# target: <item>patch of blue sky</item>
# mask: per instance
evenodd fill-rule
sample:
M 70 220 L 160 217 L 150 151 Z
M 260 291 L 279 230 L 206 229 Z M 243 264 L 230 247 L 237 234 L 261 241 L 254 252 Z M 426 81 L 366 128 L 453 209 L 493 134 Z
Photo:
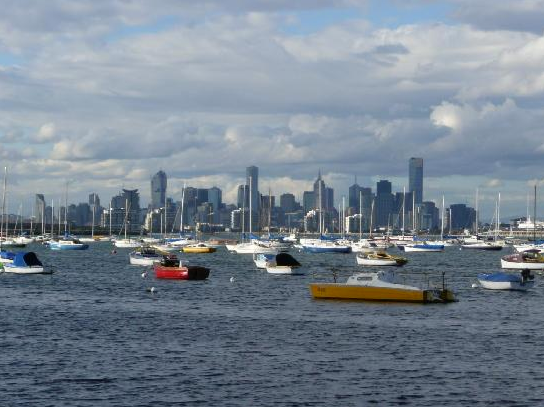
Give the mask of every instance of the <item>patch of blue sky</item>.
M 423 23 L 438 22 L 450 23 L 450 16 L 453 10 L 453 6 L 444 2 L 436 1 L 411 1 L 389 0 L 371 0 L 367 8 L 365 18 L 375 26 L 390 28 L 395 28 L 402 25 Z
M 377 0 L 370 0 L 365 7 L 325 8 L 284 13 L 285 15 L 294 17 L 294 21 L 290 23 L 285 23 L 281 28 L 284 33 L 295 35 L 305 35 L 320 31 L 329 26 L 356 19 L 364 19 L 376 27 L 396 28 L 401 25 L 434 22 L 450 22 L 450 15 L 452 11 L 452 5 L 441 2 L 421 1 Z
M 346 21 L 364 17 L 360 9 L 354 8 L 322 8 L 324 9 L 305 10 L 293 12 L 283 13 L 286 16 L 290 16 L 294 17 L 294 21 L 286 23 L 280 29 L 287 34 L 298 35 L 305 35 L 320 31 L 329 26 Z
M 106 37 L 106 41 L 113 42 L 123 39 L 144 34 L 150 34 L 157 33 L 168 30 L 179 23 L 179 18 L 172 16 L 165 16 L 148 24 L 136 25 L 125 25 L 113 31 Z
M 23 62 L 23 58 L 19 56 L 17 56 L 8 52 L 0 52 L 0 66 L 6 66 L 21 65 Z

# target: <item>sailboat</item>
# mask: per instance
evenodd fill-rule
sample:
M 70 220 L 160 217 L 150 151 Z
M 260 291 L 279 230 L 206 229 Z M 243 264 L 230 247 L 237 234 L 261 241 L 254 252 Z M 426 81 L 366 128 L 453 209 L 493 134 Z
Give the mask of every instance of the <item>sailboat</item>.
M 119 248 L 135 248 L 141 245 L 139 241 L 130 238 L 130 235 L 127 239 L 127 231 L 129 220 L 128 222 L 129 205 L 127 197 L 125 208 L 125 217 L 123 226 L 124 230 L 124 239 L 115 239 L 114 245 Z
M 52 250 L 85 250 L 89 248 L 89 244 L 83 243 L 78 239 L 69 235 L 67 227 L 68 222 L 67 220 L 68 198 L 67 200 L 68 183 L 66 183 L 65 201 L 64 214 L 64 237 L 57 240 L 51 240 L 49 243 L 49 248 Z M 59 203 L 59 236 L 60 234 L 60 201 Z
M 481 238 L 478 234 L 479 222 L 479 209 L 478 189 L 476 189 L 476 197 L 475 214 L 476 214 L 475 221 L 475 236 L 470 238 L 465 238 L 461 247 L 463 249 L 488 250 L 502 250 L 502 245 L 499 244 L 493 241 L 486 241 Z

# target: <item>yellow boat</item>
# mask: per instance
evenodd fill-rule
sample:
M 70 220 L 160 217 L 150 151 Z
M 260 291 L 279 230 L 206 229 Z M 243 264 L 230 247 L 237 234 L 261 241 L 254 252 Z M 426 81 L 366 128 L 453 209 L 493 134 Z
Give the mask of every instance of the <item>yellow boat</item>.
M 216 251 L 216 247 L 210 247 L 202 243 L 197 243 L 199 244 L 193 244 L 182 247 L 182 251 L 185 253 L 212 253 Z
M 444 287 L 440 289 L 423 289 L 394 282 L 394 273 L 391 271 L 378 271 L 380 272 L 358 273 L 353 275 L 344 283 L 310 283 L 310 289 L 311 293 L 314 298 L 325 299 L 341 299 L 375 301 L 390 301 L 424 303 L 449 302 L 456 301 L 453 292 Z

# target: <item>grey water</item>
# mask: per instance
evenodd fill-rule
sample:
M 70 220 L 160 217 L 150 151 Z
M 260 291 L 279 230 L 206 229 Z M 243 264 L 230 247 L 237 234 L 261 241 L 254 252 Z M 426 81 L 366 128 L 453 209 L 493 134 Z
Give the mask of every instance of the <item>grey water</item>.
M 313 300 L 307 287 L 310 281 L 332 279 L 333 271 L 340 282 L 358 268 L 354 254 L 292 254 L 310 271 L 304 276 L 274 276 L 254 267 L 251 255 L 236 255 L 221 249 L 212 254 L 182 255 L 192 263 L 212 268 L 208 281 L 157 281 L 151 272 L 143 279 L 145 267 L 128 265 L 128 250 L 119 249 L 113 255 L 111 243 L 94 243 L 88 251 L 52 252 L 36 243 L 26 249 L 35 251 L 43 262 L 55 266 L 54 275 L 0 275 L 0 350 L 0 406 L 299 406 L 329 406 L 394 405 L 447 406 L 483 405 L 520 406 L 544 405 L 544 282 L 537 276 L 537 286 L 530 292 L 494 292 L 471 287 L 479 272 L 499 270 L 500 256 L 511 251 L 493 252 L 462 251 L 453 246 L 442 253 L 408 253 L 409 263 L 399 270 L 407 283 L 431 280 L 445 270 L 447 285 L 455 290 L 459 301 L 455 303 L 425 305 Z

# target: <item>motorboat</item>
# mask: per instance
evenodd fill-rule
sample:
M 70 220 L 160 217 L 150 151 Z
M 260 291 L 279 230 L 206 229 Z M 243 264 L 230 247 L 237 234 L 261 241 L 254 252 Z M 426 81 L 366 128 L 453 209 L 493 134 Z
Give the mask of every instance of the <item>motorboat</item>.
M 260 243 L 256 241 L 250 241 L 252 242 L 247 242 L 230 245 L 231 244 L 226 245 L 227 249 L 236 253 L 241 254 L 256 254 L 260 253 L 269 254 L 275 254 L 279 253 L 277 249 Z
M 503 246 L 500 244 L 490 241 L 479 241 L 481 242 L 471 243 L 465 243 L 461 245 L 462 250 L 463 249 L 486 250 L 502 250 Z
M 478 282 L 482 288 L 493 290 L 512 290 L 525 291 L 533 287 L 535 283 L 534 278 L 534 274 L 533 276 L 527 268 L 518 273 L 507 273 L 503 272 L 485 273 L 481 273 L 477 275 Z
M 540 270 L 544 270 L 544 255 L 537 250 L 533 250 L 523 251 L 525 252 L 516 253 L 504 256 L 501 259 L 501 267 L 504 269 L 515 269 Z
M 57 240 L 53 240 L 49 241 L 49 248 L 52 250 L 85 250 L 89 248 L 89 244 L 83 243 L 78 239 L 74 238 L 65 238 Z
M 199 266 L 184 265 L 182 261 L 174 255 L 164 255 L 160 261 L 153 264 L 156 279 L 166 279 L 189 280 L 204 280 L 208 278 L 210 272 L 210 268 Z
M 257 268 L 266 269 L 269 264 L 274 261 L 275 261 L 275 254 L 258 253 L 253 255 L 253 258 L 255 265 Z
M 424 242 L 414 243 L 402 245 L 397 246 L 399 249 L 406 252 L 444 252 L 444 245 Z
M 12 262 L 3 264 L 3 272 L 7 273 L 22 274 L 51 274 L 53 270 L 45 270 L 43 265 L 34 252 L 19 252 L 16 253 Z
M 217 250 L 215 247 L 211 247 L 207 245 L 204 243 L 193 243 L 195 244 L 190 244 L 182 247 L 182 252 L 187 253 L 213 253 Z
M 391 246 L 389 243 L 383 240 L 378 241 L 371 239 L 360 239 L 359 241 L 351 242 L 350 247 L 351 245 L 351 251 L 355 253 L 368 253 L 373 252 L 377 250 L 384 250 Z
M 376 251 L 369 253 L 357 253 L 356 260 L 358 265 L 369 266 L 402 266 L 407 263 L 408 260 L 404 257 L 391 255 L 383 251 Z
M 517 244 L 513 245 L 513 246 L 517 252 L 521 252 L 533 250 L 537 250 L 538 252 L 543 253 L 544 251 L 544 243 L 534 242 L 536 243 L 531 244 L 527 243 L 523 244 Z
M 161 260 L 162 256 L 157 250 L 151 247 L 141 247 L 140 249 L 133 251 L 129 253 L 129 260 L 131 265 L 145 265 L 143 266 L 153 265 L 153 263 Z
M 273 274 L 301 274 L 300 269 L 301 265 L 294 257 L 287 253 L 279 253 L 266 262 L 265 267 L 268 273 Z
M 3 238 L 1 244 L 2 247 L 18 248 L 22 248 L 26 247 L 26 243 L 23 242 L 15 238 L 11 238 L 7 237 L 9 238 Z
M 375 301 L 391 301 L 425 303 L 433 303 L 437 302 L 442 303 L 455 301 L 455 297 L 452 291 L 446 288 L 444 283 L 442 288 L 430 289 L 422 289 L 418 287 L 396 283 L 395 280 L 395 275 L 392 270 L 373 272 L 357 273 L 349 277 L 345 283 L 310 283 L 310 290 L 311 294 L 314 298 L 323 299 L 345 299 Z

